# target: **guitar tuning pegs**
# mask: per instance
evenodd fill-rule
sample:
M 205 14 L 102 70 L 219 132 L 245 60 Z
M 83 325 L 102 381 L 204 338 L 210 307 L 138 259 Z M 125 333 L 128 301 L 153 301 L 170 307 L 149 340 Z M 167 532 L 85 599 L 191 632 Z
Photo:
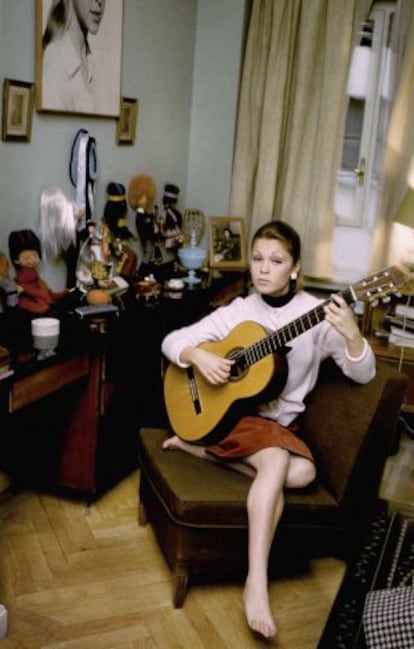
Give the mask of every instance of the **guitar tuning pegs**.
M 384 303 L 389 303 L 391 301 L 391 297 L 388 295 L 383 297 L 382 296 L 381 301 Z
M 379 302 L 379 300 L 377 299 L 375 299 L 371 301 L 371 307 L 374 308 L 378 306 Z

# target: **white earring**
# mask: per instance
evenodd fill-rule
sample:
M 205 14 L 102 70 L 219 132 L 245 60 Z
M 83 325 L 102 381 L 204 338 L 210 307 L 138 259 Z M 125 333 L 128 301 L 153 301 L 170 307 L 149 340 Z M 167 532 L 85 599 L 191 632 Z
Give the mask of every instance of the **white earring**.
M 290 276 L 290 278 L 292 281 L 296 281 L 297 279 L 297 272 L 295 271 L 293 271 Z

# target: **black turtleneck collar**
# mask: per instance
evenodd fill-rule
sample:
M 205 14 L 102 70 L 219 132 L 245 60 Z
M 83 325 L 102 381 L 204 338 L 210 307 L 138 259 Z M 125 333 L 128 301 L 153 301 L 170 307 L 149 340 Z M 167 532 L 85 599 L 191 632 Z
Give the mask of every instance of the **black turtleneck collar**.
M 291 289 L 288 293 L 280 296 L 275 296 L 260 294 L 265 303 L 274 308 L 279 308 L 286 305 L 293 298 L 295 294 Z

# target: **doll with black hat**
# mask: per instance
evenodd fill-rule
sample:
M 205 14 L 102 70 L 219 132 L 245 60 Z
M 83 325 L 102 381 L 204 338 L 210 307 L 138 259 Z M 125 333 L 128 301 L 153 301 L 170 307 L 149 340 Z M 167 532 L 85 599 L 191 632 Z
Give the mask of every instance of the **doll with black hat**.
M 128 228 L 127 215 L 127 209 L 126 190 L 123 184 L 114 182 L 110 182 L 107 187 L 107 201 L 104 210 L 103 221 L 108 226 L 109 232 L 109 240 L 111 254 L 115 261 L 115 267 L 116 273 L 128 281 L 132 280 L 136 274 L 138 261 L 137 256 L 133 249 L 128 244 L 128 240 L 135 238 Z
M 47 284 L 39 275 L 37 269 L 42 257 L 41 246 L 40 241 L 36 234 L 30 229 L 12 231 L 9 236 L 9 256 L 16 270 L 16 274 L 15 279 L 17 284 L 21 289 L 18 298 L 18 306 L 22 309 L 33 314 L 46 314 L 53 306 L 53 305 L 68 295 L 69 291 L 65 289 L 61 291 L 52 291 Z
M 154 180 L 151 176 L 143 174 L 132 177 L 128 186 L 128 201 L 131 208 L 135 210 L 136 216 L 136 227 L 143 249 L 143 257 L 138 272 L 141 277 L 152 271 L 154 264 L 160 263 L 162 256 L 158 243 L 159 239 L 159 228 L 156 215 L 156 210 L 154 211 L 154 201 L 156 193 L 156 185 Z
M 182 215 L 176 207 L 180 190 L 177 185 L 169 183 L 164 185 L 163 204 L 163 210 L 159 218 L 159 222 L 160 232 L 164 240 L 166 250 L 174 252 L 184 244 L 184 238 L 182 228 Z

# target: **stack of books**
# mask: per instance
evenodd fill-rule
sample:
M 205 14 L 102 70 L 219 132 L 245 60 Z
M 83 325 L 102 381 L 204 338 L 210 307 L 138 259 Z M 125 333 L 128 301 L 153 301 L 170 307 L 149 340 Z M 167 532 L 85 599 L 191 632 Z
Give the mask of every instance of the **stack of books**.
M 414 306 L 402 304 L 397 304 L 392 312 L 388 313 L 385 318 L 389 326 L 389 335 L 388 339 L 389 343 L 394 345 L 414 348 Z

